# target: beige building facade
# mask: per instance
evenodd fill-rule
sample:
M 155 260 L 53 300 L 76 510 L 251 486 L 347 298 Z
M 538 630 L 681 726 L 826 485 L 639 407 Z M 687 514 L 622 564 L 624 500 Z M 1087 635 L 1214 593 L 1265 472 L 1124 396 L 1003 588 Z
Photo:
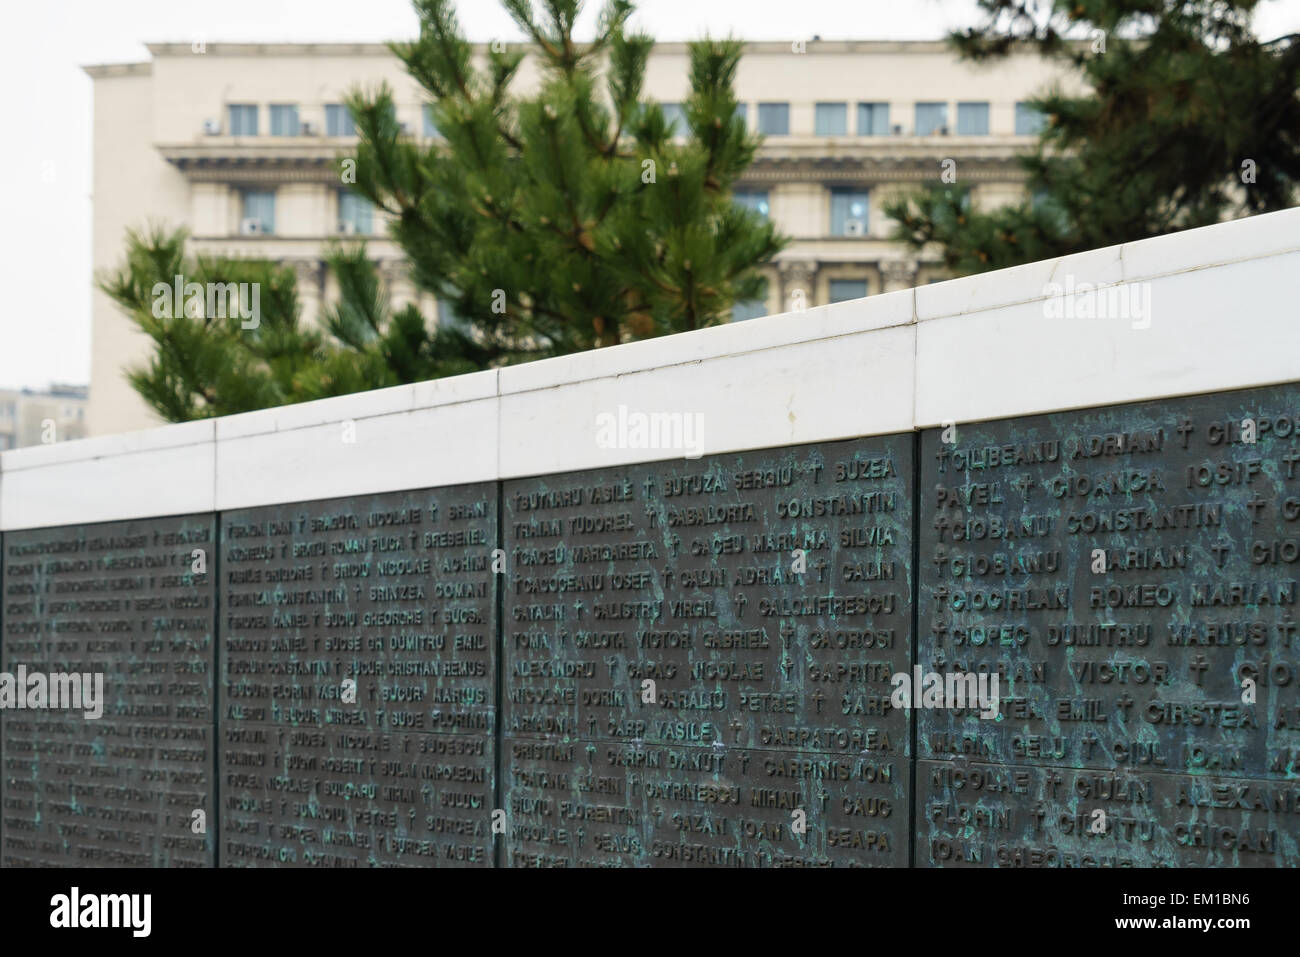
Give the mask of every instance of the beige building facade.
M 0 451 L 87 437 L 87 387 L 83 385 L 52 384 L 48 389 L 0 389 Z
M 126 230 L 157 222 L 190 230 L 190 252 L 267 259 L 293 266 L 308 320 L 334 295 L 320 256 L 323 242 L 342 236 L 365 236 L 397 305 L 414 300 L 434 323 L 439 304 L 412 284 L 380 214 L 352 197 L 340 182 L 339 161 L 356 143 L 343 99 L 354 86 L 372 89 L 385 80 L 394 90 L 399 120 L 417 140 L 437 136 L 424 112 L 424 93 L 384 45 L 151 44 L 149 62 L 86 67 L 94 82 L 93 264 L 96 271 L 117 267 L 123 256 Z M 892 226 L 881 210 L 892 194 L 939 181 L 946 160 L 978 209 L 1024 198 L 1024 178 L 1015 158 L 1032 147 L 1039 120 L 1024 101 L 1062 79 L 1057 67 L 1026 53 L 987 66 L 963 63 L 941 42 L 809 41 L 747 44 L 735 85 L 746 123 L 766 138 L 756 161 L 737 188 L 737 200 L 769 216 L 793 242 L 767 269 L 767 300 L 737 305 L 736 320 L 871 295 L 943 278 L 938 262 L 912 256 L 888 238 Z M 92 436 L 145 428 L 159 423 L 125 380 L 124 370 L 148 358 L 148 341 L 102 292 L 93 299 L 92 364 L 87 427 Z M 647 67 L 646 96 L 663 103 L 670 116 L 689 92 L 687 45 L 658 44 Z M 526 59 L 517 79 L 517 93 L 536 88 L 538 72 Z

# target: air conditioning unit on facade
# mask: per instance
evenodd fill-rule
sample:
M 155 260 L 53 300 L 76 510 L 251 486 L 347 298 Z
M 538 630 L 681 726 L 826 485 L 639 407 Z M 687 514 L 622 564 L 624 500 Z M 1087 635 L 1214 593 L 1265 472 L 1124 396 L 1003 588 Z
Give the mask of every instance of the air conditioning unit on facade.
M 845 225 L 845 235 L 855 237 L 861 237 L 867 232 L 863 221 L 856 219 L 848 219 Z
M 305 121 L 300 124 L 300 134 L 303 136 L 315 136 L 319 135 L 319 128 L 317 124 L 309 121 Z
M 409 123 L 403 121 L 398 123 L 399 131 L 400 135 L 406 136 L 411 134 L 411 128 Z
M 892 131 L 893 135 L 898 136 L 904 135 L 904 127 L 900 124 L 894 124 L 892 127 Z
M 259 235 L 263 232 L 261 221 L 255 218 L 246 218 L 241 220 L 240 227 L 240 233 L 244 235 Z
M 938 130 L 939 135 L 945 136 L 949 135 L 949 127 L 945 126 L 941 126 Z
M 205 135 L 213 136 L 221 134 L 221 126 L 219 121 L 214 119 L 209 119 L 204 121 L 203 128 Z
M 355 223 L 350 221 L 342 221 L 338 223 L 338 232 L 347 235 L 355 235 L 357 232 L 357 228 Z

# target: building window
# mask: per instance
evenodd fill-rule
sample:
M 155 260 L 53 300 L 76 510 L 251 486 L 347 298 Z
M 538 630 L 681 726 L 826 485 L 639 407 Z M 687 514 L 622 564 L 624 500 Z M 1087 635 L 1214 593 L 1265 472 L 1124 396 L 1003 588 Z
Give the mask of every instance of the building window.
M 868 222 L 868 191 L 849 188 L 832 188 L 831 193 L 831 234 L 835 236 L 862 236 L 866 234 Z
M 445 328 L 453 328 L 467 333 L 470 328 L 469 322 L 459 313 L 448 299 L 440 298 L 437 303 L 437 315 L 438 319 L 437 326 Z
M 957 104 L 957 135 L 989 135 L 989 104 L 985 102 L 962 102 Z
M 0 450 L 7 450 L 14 447 L 12 436 L 10 434 L 0 433 Z
M 867 297 L 867 280 L 841 279 L 831 279 L 829 283 L 829 302 L 836 303 Z
M 684 105 L 678 102 L 665 102 L 659 104 L 671 136 L 685 136 L 689 131 Z
M 229 136 L 258 136 L 258 107 L 254 105 L 232 104 L 228 106 L 228 116 Z
M 889 103 L 859 103 L 857 107 L 857 136 L 888 136 L 890 131 L 889 114 Z
M 422 109 L 423 125 L 423 135 L 427 138 L 443 138 L 438 130 L 433 117 L 433 109 L 431 104 L 425 104 Z
M 768 190 L 738 190 L 733 193 L 733 200 L 739 205 L 757 212 L 765 218 L 769 217 L 770 212 Z
M 332 137 L 350 137 L 357 136 L 352 116 L 346 105 L 340 104 L 326 104 L 326 135 Z
M 758 103 L 758 133 L 765 135 L 789 135 L 789 103 Z
M 743 103 L 738 103 L 733 114 L 735 118 L 739 119 L 743 125 L 748 126 L 747 109 L 747 104 Z
M 938 132 L 947 127 L 947 104 L 940 102 L 924 102 L 915 104 L 915 136 L 927 136 Z
M 242 194 L 242 219 L 244 223 L 254 222 L 258 225 L 252 228 L 259 233 L 270 234 L 274 233 L 275 221 L 275 195 L 274 191 L 254 190 L 245 190 Z
M 298 109 L 297 105 L 281 105 L 273 104 L 270 108 L 270 135 L 275 136 L 299 136 L 300 130 Z
M 1038 135 L 1044 126 L 1044 118 L 1042 113 L 1027 102 L 1017 102 L 1015 106 L 1015 135 Z
M 815 108 L 815 134 L 819 136 L 847 136 L 847 103 L 816 103 Z
M 731 321 L 735 322 L 764 317 L 768 312 L 765 299 L 740 300 L 733 305 Z
M 372 233 L 372 205 L 361 196 L 349 190 L 340 190 L 338 194 L 338 231 L 342 233 L 365 235 Z

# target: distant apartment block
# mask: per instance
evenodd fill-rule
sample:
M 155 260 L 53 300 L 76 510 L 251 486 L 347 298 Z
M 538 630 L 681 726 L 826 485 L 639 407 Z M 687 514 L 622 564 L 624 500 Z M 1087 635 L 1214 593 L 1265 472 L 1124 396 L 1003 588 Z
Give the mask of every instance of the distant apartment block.
M 86 67 L 95 84 L 93 268 L 101 270 L 121 262 L 125 230 L 151 220 L 189 227 L 191 252 L 272 259 L 295 268 L 308 319 L 336 294 L 320 260 L 323 241 L 338 236 L 366 236 L 395 304 L 415 301 L 433 322 L 441 311 L 432 295 L 416 290 L 406 274 L 400 250 L 386 235 L 385 216 L 340 186 L 337 159 L 355 143 L 355 130 L 343 100 L 346 90 L 387 81 L 395 91 L 399 121 L 418 139 L 437 137 L 418 86 L 384 45 L 281 45 L 215 43 L 196 54 L 190 45 L 150 44 L 150 62 Z M 1060 79 L 1057 67 L 1025 53 L 983 67 L 962 62 L 941 42 L 813 42 L 796 54 L 789 43 L 747 43 L 736 84 L 741 116 L 766 139 L 756 161 L 737 188 L 736 200 L 772 218 L 794 242 L 766 271 L 767 297 L 735 306 L 737 320 L 901 289 L 944 277 L 939 262 L 911 256 L 887 238 L 891 228 L 881 207 L 897 191 L 939 182 L 942 160 L 953 159 L 970 202 L 981 209 L 1024 198 L 1024 178 L 1016 157 L 1032 147 L 1041 119 L 1024 101 Z M 123 369 L 146 358 L 149 343 L 101 292 L 94 297 L 89 432 L 99 434 L 147 427 L 158 422 L 124 379 Z M 687 45 L 658 44 L 647 67 L 646 93 L 679 120 L 689 90 Z M 539 80 L 531 59 L 522 66 L 515 89 L 527 93 Z
M 27 389 L 0 389 L 0 451 L 29 446 L 86 437 L 87 386 L 54 384 L 46 391 Z

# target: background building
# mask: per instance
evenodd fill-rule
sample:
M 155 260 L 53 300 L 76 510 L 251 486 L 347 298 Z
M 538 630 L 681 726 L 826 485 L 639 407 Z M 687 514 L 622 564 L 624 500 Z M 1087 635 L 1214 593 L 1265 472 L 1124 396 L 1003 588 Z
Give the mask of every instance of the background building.
M 432 322 L 440 311 L 431 295 L 418 293 L 404 272 L 401 250 L 386 238 L 383 216 L 341 186 L 337 161 L 356 141 L 343 95 L 357 85 L 370 89 L 385 81 L 394 89 L 399 118 L 418 139 L 437 136 L 424 107 L 424 93 L 385 46 L 376 44 L 154 44 L 150 62 L 86 67 L 94 82 L 94 187 L 93 262 L 96 272 L 120 264 L 126 229 L 156 222 L 189 227 L 191 252 L 263 258 L 293 266 L 308 320 L 335 294 L 320 257 L 322 242 L 341 235 L 367 236 L 395 305 L 415 300 Z M 736 305 L 736 319 L 867 296 L 943 278 L 939 264 L 915 258 L 887 238 L 892 227 L 881 211 L 890 194 L 938 181 L 944 159 L 956 161 L 957 183 L 977 209 L 1023 198 L 1025 183 L 1014 157 L 1032 147 L 1039 119 L 1023 102 L 1059 78 L 1058 67 L 1025 53 L 986 66 L 963 63 L 941 42 L 809 41 L 802 48 L 788 43 L 747 43 L 735 86 L 747 124 L 767 137 L 756 161 L 737 188 L 737 199 L 771 217 L 793 242 L 767 270 L 767 299 Z M 128 385 L 122 371 L 149 355 L 148 341 L 105 295 L 94 292 L 89 433 L 100 434 L 149 427 L 159 421 Z M 647 67 L 646 92 L 674 115 L 689 91 L 689 48 L 680 42 L 657 45 Z M 529 92 L 539 81 L 533 60 L 524 61 L 515 89 Z
M 86 438 L 87 387 L 80 385 L 53 384 L 45 391 L 28 389 L 16 390 L 0 389 L 0 450 L 23 447 L 56 441 Z

